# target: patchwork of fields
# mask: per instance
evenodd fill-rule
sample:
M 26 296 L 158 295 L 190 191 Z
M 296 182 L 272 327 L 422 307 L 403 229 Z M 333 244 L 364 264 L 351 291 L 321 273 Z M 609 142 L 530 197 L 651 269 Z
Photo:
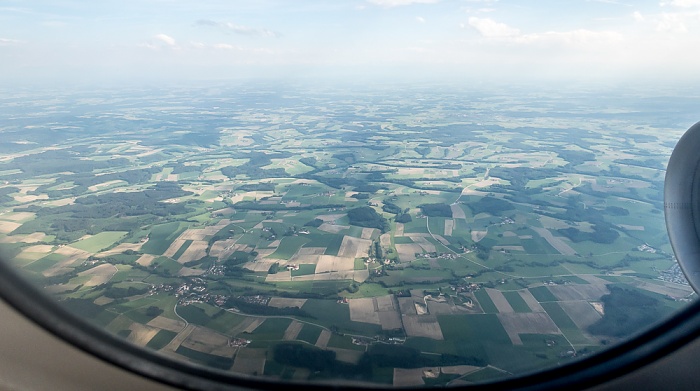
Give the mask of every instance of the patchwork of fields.
M 288 98 L 256 105 L 258 91 L 242 87 L 221 92 L 184 91 L 185 96 L 127 95 L 116 112 L 57 98 L 49 109 L 79 110 L 82 114 L 68 119 L 62 140 L 50 143 L 40 119 L 20 108 L 0 112 L 9 149 L 0 163 L 0 252 L 26 277 L 88 320 L 134 343 L 173 357 L 247 375 L 303 379 L 344 369 L 351 379 L 401 386 L 468 383 L 510 376 L 565 363 L 598 350 L 675 311 L 694 295 L 676 268 L 664 229 L 661 192 L 665 160 L 680 131 L 638 113 L 609 124 L 595 114 L 579 115 L 565 103 L 527 98 L 527 105 L 514 107 L 512 96 L 489 92 L 480 99 L 456 99 L 446 106 L 445 96 L 425 91 L 417 101 L 409 93 L 357 91 L 355 96 L 336 96 L 290 89 Z M 296 353 L 323 359 L 329 366 L 320 369 L 288 358 Z M 222 110 L 202 123 L 199 110 L 204 107 Z M 627 311 L 639 315 L 619 325 L 615 315 Z M 379 105 L 361 103 L 378 97 L 391 97 Z M 100 131 L 105 127 L 121 129 L 118 133 Z

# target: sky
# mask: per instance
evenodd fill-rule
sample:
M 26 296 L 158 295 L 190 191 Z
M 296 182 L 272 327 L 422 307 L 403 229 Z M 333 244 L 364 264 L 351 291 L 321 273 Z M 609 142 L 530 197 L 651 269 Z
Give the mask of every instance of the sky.
M 700 0 L 629 1 L 623 0 L 283 0 L 111 0 L 89 1 L 59 0 L 38 1 L 0 0 L 0 83 L 53 80 L 75 80 L 107 81 L 163 79 L 190 80 L 265 78 L 374 78 L 519 81 L 526 80 L 700 80 Z

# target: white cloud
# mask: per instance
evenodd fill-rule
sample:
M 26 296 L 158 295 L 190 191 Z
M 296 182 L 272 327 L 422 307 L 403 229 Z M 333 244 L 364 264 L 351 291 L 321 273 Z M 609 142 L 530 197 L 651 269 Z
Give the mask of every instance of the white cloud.
M 644 16 L 638 11 L 635 11 L 632 15 L 635 21 L 639 22 L 643 22 L 646 20 Z
M 683 8 L 700 7 L 700 0 L 674 0 L 669 3 L 663 2 L 659 5 L 663 6 L 667 6 L 668 5 Z
M 0 46 L 10 46 L 19 44 L 21 41 L 13 39 L 5 38 L 0 38 Z
M 430 4 L 439 2 L 441 0 L 367 0 L 369 3 L 380 6 L 390 8 L 390 7 L 405 6 L 415 4 Z
M 470 17 L 468 21 L 469 26 L 475 29 L 483 36 L 487 38 L 497 38 L 514 37 L 520 35 L 520 30 L 509 26 L 503 23 L 497 22 L 489 18 L 484 18 Z M 462 27 L 466 27 L 463 24 Z
M 660 32 L 679 33 L 687 33 L 689 30 L 687 26 L 688 24 L 695 25 L 700 21 L 700 11 L 695 11 L 693 12 L 663 13 L 658 16 L 658 20 L 656 22 L 656 30 Z
M 417 16 L 416 19 L 416 21 L 423 24 L 424 22 L 425 24 L 425 19 L 423 17 L 419 16 Z
M 612 31 L 594 31 L 583 29 L 572 30 L 574 31 L 558 32 L 553 31 L 549 32 L 522 35 L 515 38 L 515 41 L 519 43 L 538 43 L 561 44 L 573 46 L 578 45 L 592 45 L 615 44 L 623 41 L 624 37 L 620 33 Z
M 482 18 L 470 17 L 468 23 L 468 25 L 476 30 L 482 37 L 499 41 L 521 44 L 535 44 L 577 46 L 597 44 L 601 45 L 614 44 L 623 41 L 624 37 L 620 33 L 613 31 L 595 31 L 584 29 L 580 29 L 569 31 L 553 31 L 537 33 L 524 34 L 518 29 L 489 18 Z M 466 25 L 460 25 L 465 29 Z
M 223 27 L 238 34 L 254 36 L 269 37 L 278 37 L 279 34 L 267 29 L 258 29 L 245 26 L 238 25 L 231 23 L 224 23 Z
M 165 34 L 161 34 L 154 35 L 154 39 L 155 39 L 164 43 L 171 47 L 176 45 L 175 39 Z
M 218 49 L 231 50 L 236 49 L 236 47 L 232 45 L 223 43 L 218 43 L 220 44 L 216 44 L 212 45 L 212 47 Z
M 633 6 L 630 4 L 621 2 L 613 0 L 587 0 L 587 2 L 594 2 L 608 4 L 621 5 L 629 7 Z
M 237 34 L 252 36 L 269 37 L 279 37 L 280 34 L 271 30 L 267 29 L 254 28 L 233 23 L 229 22 L 223 22 L 221 23 L 210 20 L 202 19 L 195 22 L 196 25 L 201 26 L 219 27 Z

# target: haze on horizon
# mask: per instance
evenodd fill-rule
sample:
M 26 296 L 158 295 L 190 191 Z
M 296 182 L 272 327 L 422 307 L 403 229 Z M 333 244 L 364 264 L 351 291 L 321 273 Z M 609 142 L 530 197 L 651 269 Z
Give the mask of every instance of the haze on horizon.
M 700 0 L 643 1 L 585 0 L 570 1 L 428 0 L 251 1 L 129 0 L 91 2 L 2 0 L 0 10 L 0 82 L 84 81 L 237 79 L 255 77 L 375 77 L 480 80 L 633 80 L 696 81 L 700 58 L 694 49 L 700 41 Z

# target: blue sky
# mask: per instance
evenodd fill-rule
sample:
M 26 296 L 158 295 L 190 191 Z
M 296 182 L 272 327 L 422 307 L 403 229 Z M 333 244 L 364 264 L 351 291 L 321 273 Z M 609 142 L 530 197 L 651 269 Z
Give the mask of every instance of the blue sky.
M 534 1 L 514 0 L 259 0 L 251 1 L 117 0 L 81 1 L 62 0 L 40 1 L 0 0 L 0 81 L 59 79 L 111 80 L 167 78 L 182 79 L 231 79 L 251 77 L 354 77 L 359 76 L 488 80 L 556 80 L 663 79 L 698 80 L 700 64 L 700 0 L 631 1 L 603 0 Z

